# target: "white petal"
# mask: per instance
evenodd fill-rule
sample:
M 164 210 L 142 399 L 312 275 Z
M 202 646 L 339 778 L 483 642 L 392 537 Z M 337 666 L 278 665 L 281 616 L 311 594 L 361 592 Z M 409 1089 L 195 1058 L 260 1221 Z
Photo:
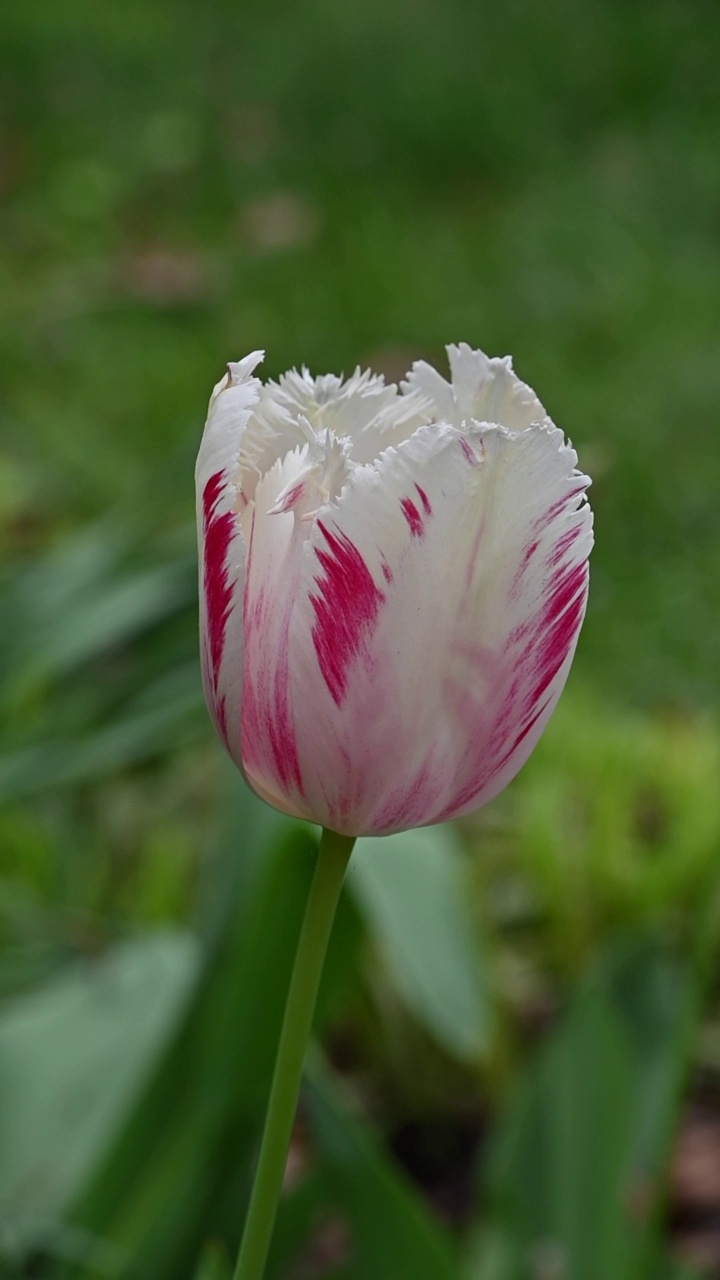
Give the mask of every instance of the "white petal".
M 217 730 L 233 755 L 238 759 L 243 657 L 242 605 L 245 546 L 237 513 L 239 498 L 236 477 L 243 433 L 260 395 L 261 383 L 251 375 L 264 353 L 254 352 L 238 363 L 229 365 L 227 373 L 213 389 L 196 467 L 196 502 L 199 550 L 201 664 L 206 701 Z
M 264 351 L 255 351 L 239 362 L 227 365 L 227 372 L 214 388 L 210 398 L 207 417 L 196 465 L 195 476 L 197 494 L 201 494 L 210 477 L 219 472 L 234 475 L 239 459 L 242 437 L 251 415 L 262 394 L 262 382 L 251 374 L 264 357 Z
M 238 483 L 246 501 L 254 500 L 257 483 L 271 468 L 277 459 L 303 444 L 306 438 L 302 422 L 278 402 L 273 393 L 273 385 L 262 386 L 260 397 L 244 435 L 239 460 Z
M 420 391 L 430 397 L 438 420 L 458 425 L 469 419 L 501 425 L 513 431 L 522 430 L 532 424 L 548 421 L 544 408 L 533 391 L 515 375 L 510 357 L 489 358 L 482 352 L 462 343 L 447 348 L 451 371 L 451 383 L 447 382 L 434 368 L 422 361 L 415 364 L 402 387 L 408 391 Z
M 404 394 L 421 394 L 429 400 L 435 419 L 447 423 L 454 423 L 458 414 L 452 387 L 433 366 L 422 360 L 414 363 L 410 372 L 401 384 L 401 388 Z
M 577 457 L 556 428 L 538 427 L 516 434 L 474 423 L 465 433 L 451 427 L 424 427 L 373 466 L 356 469 L 337 503 L 322 511 L 305 550 L 304 577 L 289 630 L 289 685 L 296 730 L 295 746 L 305 802 L 317 820 L 348 834 L 377 834 L 443 820 L 474 808 L 501 789 L 527 758 L 558 699 L 570 664 L 585 605 L 592 516 L 582 498 L 588 481 L 574 470 Z
M 331 374 L 313 378 L 306 368 L 300 373 L 293 370 L 265 388 L 256 419 L 278 438 L 283 431 L 287 440 L 286 449 L 294 447 L 297 440 L 292 436 L 290 424 L 305 417 L 318 433 L 328 428 L 338 437 L 348 437 L 352 443 L 352 458 L 359 463 L 371 461 L 384 449 L 409 437 L 418 426 L 429 421 L 432 416 L 427 398 L 419 392 L 401 396 L 395 384 L 385 385 L 383 377 L 358 368 L 348 380 Z M 260 453 L 255 444 L 257 429 L 254 425 L 248 437 L 248 449 Z M 285 451 L 274 442 L 274 457 Z

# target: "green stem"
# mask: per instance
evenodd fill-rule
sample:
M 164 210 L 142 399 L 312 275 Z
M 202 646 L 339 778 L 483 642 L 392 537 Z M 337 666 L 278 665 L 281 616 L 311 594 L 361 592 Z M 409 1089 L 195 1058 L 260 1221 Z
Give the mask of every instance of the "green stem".
M 328 942 L 354 839 L 324 829 L 300 936 L 283 1020 L 258 1163 L 241 1245 L 233 1280 L 262 1280 L 273 1230 L 296 1109 L 304 1062 Z

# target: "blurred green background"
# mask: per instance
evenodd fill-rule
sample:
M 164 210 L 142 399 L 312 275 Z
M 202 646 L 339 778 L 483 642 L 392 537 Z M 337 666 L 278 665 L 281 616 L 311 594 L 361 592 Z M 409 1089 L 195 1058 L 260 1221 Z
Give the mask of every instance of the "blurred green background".
M 0 1277 L 48 1280 L 227 1280 L 242 1221 L 288 969 L 312 859 L 313 835 L 262 809 L 223 760 L 202 705 L 198 670 L 192 470 L 209 392 L 227 360 L 264 346 L 268 375 L 305 361 L 315 373 L 371 364 L 394 380 L 420 355 L 442 365 L 444 342 L 461 340 L 513 358 L 592 473 L 596 531 L 590 609 L 566 696 L 534 758 L 505 795 L 463 825 L 359 845 L 335 934 L 269 1275 L 361 1280 L 692 1280 L 720 1275 L 720 742 L 717 669 L 720 646 L 720 361 L 720 7 L 708 0 L 518 0 L 470 5 L 457 0 L 274 0 L 264 7 L 195 0 L 9 0 L 2 10 L 0 89 L 0 532 L 3 548 L 0 654 Z

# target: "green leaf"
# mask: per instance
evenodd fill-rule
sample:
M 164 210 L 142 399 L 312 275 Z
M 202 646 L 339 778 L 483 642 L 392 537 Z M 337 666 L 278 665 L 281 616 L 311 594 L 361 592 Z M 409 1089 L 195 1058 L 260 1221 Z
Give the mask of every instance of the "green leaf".
M 115 1275 L 131 1280 L 177 1280 L 188 1272 L 209 1237 L 223 1239 L 232 1255 L 239 1239 L 293 959 L 312 871 L 315 841 L 297 829 L 259 854 L 255 845 L 258 817 L 265 835 L 278 830 L 274 820 L 267 827 L 262 816 L 270 812 L 243 791 L 235 815 L 240 826 L 228 844 L 225 914 L 222 924 L 213 905 L 205 922 L 212 942 L 210 959 L 186 1018 L 116 1147 L 107 1153 L 102 1170 L 79 1202 L 72 1218 L 78 1226 L 114 1245 L 122 1261 Z M 96 1254 L 90 1250 L 85 1265 L 97 1266 Z M 238 862 L 238 875 L 231 876 L 232 862 Z
M 516 1280 L 518 1272 L 518 1257 L 517 1244 L 494 1224 L 482 1223 L 471 1235 L 466 1247 L 465 1265 L 463 1273 L 469 1280 Z
M 198 951 L 192 936 L 184 933 L 169 933 L 129 942 L 58 977 L 37 992 L 18 998 L 7 1006 L 0 1021 L 0 1090 L 3 1100 L 0 1139 L 0 1235 L 6 1248 L 23 1249 L 38 1242 L 61 1218 L 62 1213 L 102 1157 L 127 1116 L 138 1090 L 177 1020 L 198 972 Z
M 202 725 L 199 715 L 202 701 L 196 680 L 194 689 L 182 693 L 178 698 L 156 708 L 134 712 L 119 718 L 94 732 L 87 733 L 74 740 L 47 740 L 0 756 L 0 800 L 5 801 L 35 794 L 48 788 L 84 784 L 124 767 L 137 765 L 162 753 L 171 745 L 176 749 L 197 737 Z
M 328 1187 L 324 1169 L 316 1162 L 303 1172 L 297 1185 L 283 1190 L 273 1233 L 267 1265 L 267 1280 L 287 1280 L 288 1274 L 294 1274 L 292 1267 L 312 1236 L 314 1229 L 328 1219 L 328 1206 L 332 1201 L 328 1194 Z
M 210 1242 L 203 1252 L 194 1280 L 231 1280 L 231 1267 L 225 1251 L 221 1245 L 215 1242 Z
M 316 1050 L 308 1056 L 305 1093 L 318 1154 L 324 1168 L 329 1201 L 348 1217 L 353 1241 L 351 1273 L 355 1280 L 397 1280 L 408 1276 L 415 1280 L 457 1280 L 459 1274 L 453 1241 L 425 1207 L 416 1191 L 387 1157 L 368 1123 L 352 1111 L 341 1084 Z
M 387 964 L 389 975 L 405 1002 L 430 1033 L 456 1057 L 466 1060 L 480 1059 L 487 1045 L 489 1017 L 488 996 L 471 913 L 462 880 L 462 868 L 455 838 L 449 826 L 436 826 L 376 839 L 360 838 L 350 865 L 349 882 Z
M 489 1170 L 489 1188 L 498 1208 L 498 1220 L 517 1249 L 517 1266 L 508 1273 L 517 1280 L 533 1267 L 590 1280 L 648 1280 L 664 1168 L 668 1158 L 679 1079 L 687 1053 L 688 1012 L 694 1008 L 694 986 L 690 971 L 659 945 L 638 943 L 616 947 L 580 991 L 562 1024 L 550 1037 L 518 1093 L 497 1139 Z
M 44 619 L 45 628 L 32 654 L 32 660 L 22 678 L 32 681 L 57 677 L 93 659 L 108 649 L 124 644 L 141 632 L 149 628 L 190 599 L 192 582 L 186 563 L 157 566 L 110 580 L 67 608 L 61 609 Z
M 707 1271 L 699 1271 L 694 1267 L 675 1259 L 665 1261 L 666 1262 L 656 1280 L 709 1280 Z

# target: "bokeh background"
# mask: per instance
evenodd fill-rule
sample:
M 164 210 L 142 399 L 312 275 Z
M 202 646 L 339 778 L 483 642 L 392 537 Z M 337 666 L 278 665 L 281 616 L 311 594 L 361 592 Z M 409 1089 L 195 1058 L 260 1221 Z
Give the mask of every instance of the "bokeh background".
M 220 0 L 6 0 L 0 21 L 0 413 L 1 659 L 0 852 L 0 1276 L 49 1280 L 227 1280 L 240 1230 L 288 970 L 312 860 L 313 835 L 261 808 L 223 759 L 202 706 L 198 671 L 192 470 L 208 394 L 227 360 L 264 346 L 269 376 L 304 361 L 315 373 L 370 364 L 395 381 L 417 356 L 444 363 L 443 343 L 460 340 L 513 357 L 592 473 L 597 536 L 589 613 L 565 699 L 535 756 L 510 789 L 470 822 L 359 847 L 332 947 L 269 1275 L 347 1280 L 683 1280 L 720 1276 L 720 749 L 718 663 L 720 652 L 720 8 L 710 0 L 479 0 L 274 0 L 252 7 Z

